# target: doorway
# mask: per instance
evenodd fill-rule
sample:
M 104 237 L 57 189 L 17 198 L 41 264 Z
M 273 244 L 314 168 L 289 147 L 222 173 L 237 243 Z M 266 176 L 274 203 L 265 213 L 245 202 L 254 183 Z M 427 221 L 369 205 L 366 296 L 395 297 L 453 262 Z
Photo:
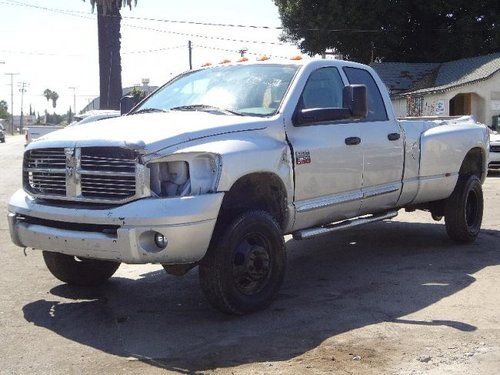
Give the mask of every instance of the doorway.
M 450 116 L 472 115 L 472 96 L 471 92 L 466 94 L 459 94 L 454 97 L 450 100 Z

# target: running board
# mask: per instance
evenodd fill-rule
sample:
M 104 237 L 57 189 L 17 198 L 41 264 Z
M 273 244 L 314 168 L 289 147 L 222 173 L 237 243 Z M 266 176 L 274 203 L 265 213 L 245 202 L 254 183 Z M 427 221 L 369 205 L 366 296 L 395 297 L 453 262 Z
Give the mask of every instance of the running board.
M 293 233 L 293 238 L 296 240 L 303 240 L 327 234 L 333 232 L 345 230 L 354 227 L 375 222 L 394 218 L 398 215 L 398 211 L 391 211 L 380 214 L 370 215 L 347 220 L 340 222 L 333 223 L 322 226 L 309 228 L 297 231 Z

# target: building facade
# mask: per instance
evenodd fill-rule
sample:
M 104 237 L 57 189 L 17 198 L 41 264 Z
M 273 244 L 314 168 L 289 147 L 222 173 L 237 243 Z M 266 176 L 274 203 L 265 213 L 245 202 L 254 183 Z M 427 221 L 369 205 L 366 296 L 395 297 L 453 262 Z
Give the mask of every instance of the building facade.
M 500 53 L 465 59 L 439 64 L 420 64 L 386 63 L 371 64 L 375 68 L 390 91 L 395 111 L 398 117 L 425 116 L 448 116 L 471 115 L 478 121 L 491 127 L 499 125 L 500 111 Z

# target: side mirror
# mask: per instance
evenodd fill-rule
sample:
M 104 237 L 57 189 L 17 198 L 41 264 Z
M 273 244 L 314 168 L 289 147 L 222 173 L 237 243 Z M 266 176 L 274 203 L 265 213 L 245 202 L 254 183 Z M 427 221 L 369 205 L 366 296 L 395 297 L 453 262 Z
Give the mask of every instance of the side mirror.
M 294 125 L 298 126 L 317 123 L 353 119 L 357 120 L 366 118 L 368 112 L 367 103 L 367 89 L 365 85 L 350 85 L 343 88 L 343 108 L 314 108 L 298 110 L 294 115 L 292 120 Z
M 142 100 L 132 95 L 128 95 L 123 97 L 122 97 L 120 101 L 120 109 L 121 115 L 124 115 L 129 113 L 129 112 Z
M 343 92 L 343 107 L 349 109 L 351 114 L 351 118 L 358 119 L 362 119 L 366 118 L 368 113 L 367 96 L 367 89 L 365 85 L 355 84 L 344 87 Z

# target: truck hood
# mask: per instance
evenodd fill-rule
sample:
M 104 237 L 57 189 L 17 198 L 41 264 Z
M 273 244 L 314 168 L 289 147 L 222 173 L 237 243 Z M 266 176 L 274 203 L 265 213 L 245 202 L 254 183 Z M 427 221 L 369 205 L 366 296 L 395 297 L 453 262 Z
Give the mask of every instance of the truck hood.
M 217 114 L 202 112 L 191 112 L 171 111 L 169 112 L 132 115 L 109 119 L 73 127 L 69 127 L 46 135 L 31 143 L 26 149 L 40 148 L 67 147 L 115 146 L 134 149 L 146 154 L 183 143 L 202 138 L 235 132 L 264 129 L 272 120 L 268 118 Z

